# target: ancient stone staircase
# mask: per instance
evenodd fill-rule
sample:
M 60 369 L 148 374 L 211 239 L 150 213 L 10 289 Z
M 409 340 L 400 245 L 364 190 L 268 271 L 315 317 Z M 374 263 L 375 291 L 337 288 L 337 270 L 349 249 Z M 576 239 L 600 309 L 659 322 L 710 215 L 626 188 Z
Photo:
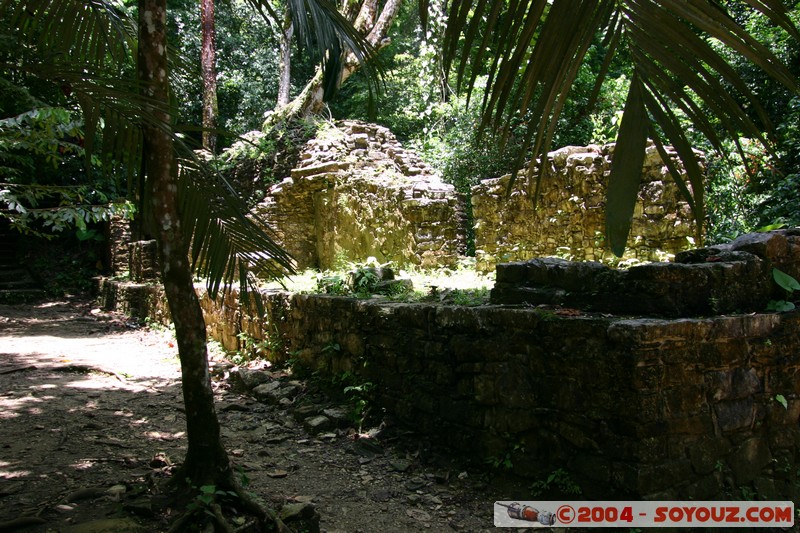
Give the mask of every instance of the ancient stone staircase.
M 9 228 L 7 223 L 0 220 L 0 303 L 15 303 L 34 300 L 42 297 L 46 294 L 39 284 L 31 274 L 28 268 L 19 261 L 17 253 L 17 234 Z

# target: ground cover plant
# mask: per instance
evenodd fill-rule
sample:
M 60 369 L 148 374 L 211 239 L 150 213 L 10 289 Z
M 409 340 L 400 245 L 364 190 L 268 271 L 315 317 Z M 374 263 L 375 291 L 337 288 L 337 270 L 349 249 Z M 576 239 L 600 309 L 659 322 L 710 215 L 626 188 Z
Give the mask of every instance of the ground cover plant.
M 311 269 L 277 280 L 262 283 L 262 288 L 302 293 L 313 293 L 332 294 L 365 298 L 379 297 L 392 301 L 444 303 L 456 305 L 482 305 L 488 303 L 490 290 L 494 282 L 494 273 L 483 274 L 475 270 L 473 258 L 465 257 L 457 268 L 420 269 L 412 266 L 397 269 L 395 273 L 397 278 L 410 280 L 411 286 L 398 289 L 388 294 L 377 294 L 370 290 L 368 278 L 370 274 L 369 268 L 375 264 L 368 260 L 362 263 L 350 263 L 335 271 L 322 271 Z M 347 284 L 348 275 L 362 273 L 364 285 L 352 287 Z

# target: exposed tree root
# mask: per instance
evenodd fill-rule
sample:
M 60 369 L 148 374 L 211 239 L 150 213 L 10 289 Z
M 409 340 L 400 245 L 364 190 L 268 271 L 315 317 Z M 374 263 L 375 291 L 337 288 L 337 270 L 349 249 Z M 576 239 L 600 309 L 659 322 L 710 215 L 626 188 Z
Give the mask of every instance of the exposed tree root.
M 244 489 L 234 478 L 231 484 L 233 489 L 226 490 L 225 506 L 236 510 L 241 513 L 254 517 L 256 521 L 240 525 L 234 525 L 226 518 L 223 512 L 223 504 L 217 501 L 213 501 L 204 506 L 193 506 L 174 521 L 167 533 L 176 533 L 184 531 L 195 521 L 206 520 L 212 517 L 216 530 L 226 533 L 234 533 L 251 530 L 255 526 L 260 526 L 259 530 L 274 531 L 278 533 L 291 533 L 291 531 L 277 515 Z M 177 481 L 173 477 L 172 485 Z

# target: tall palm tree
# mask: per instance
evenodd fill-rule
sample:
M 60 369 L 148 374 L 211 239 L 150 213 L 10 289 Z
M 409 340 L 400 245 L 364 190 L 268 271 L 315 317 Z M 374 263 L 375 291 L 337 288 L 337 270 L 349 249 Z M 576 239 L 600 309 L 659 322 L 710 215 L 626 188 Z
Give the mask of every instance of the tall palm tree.
M 249 219 L 235 193 L 201 164 L 175 134 L 173 124 L 174 111 L 170 105 L 170 64 L 168 57 L 166 0 L 138 0 L 138 22 L 131 21 L 113 0 L 5 0 L 0 3 L 0 19 L 8 25 L 23 50 L 35 50 L 21 60 L 13 58 L 4 66 L 6 70 L 19 71 L 68 89 L 69 95 L 79 101 L 84 112 L 88 154 L 102 118 L 104 144 L 99 150 L 124 164 L 139 184 L 131 188 L 140 192 L 140 209 L 147 217 L 158 244 L 162 278 L 178 342 L 187 426 L 188 453 L 176 477 L 177 494 L 189 501 L 193 487 L 212 486 L 219 490 L 236 491 L 243 506 L 264 519 L 270 518 L 282 527 L 279 521 L 240 489 L 220 437 L 208 367 L 205 324 L 192 280 L 192 271 L 206 275 L 211 295 L 237 281 L 246 293 L 251 267 L 275 276 L 292 269 L 291 259 L 260 226 Z M 299 13 L 293 17 L 306 46 L 317 51 L 328 74 L 338 72 L 343 44 L 354 48 L 363 59 L 371 49 L 346 20 L 326 1 L 305 0 L 288 4 Z M 125 75 L 131 64 L 132 50 L 137 50 L 135 75 Z M 273 15 L 270 5 L 253 0 L 254 7 Z
M 740 136 L 755 138 L 771 149 L 772 124 L 757 97 L 726 60 L 720 49 L 736 52 L 795 93 L 800 92 L 798 81 L 780 59 L 739 24 L 727 9 L 732 5 L 760 12 L 771 24 L 798 40 L 800 36 L 781 0 L 451 0 L 444 49 L 446 66 L 455 68 L 459 82 L 471 90 L 480 75 L 488 78 L 483 105 L 483 127 L 499 129 L 509 135 L 515 118 L 524 118 L 527 124 L 523 146 L 533 146 L 528 178 L 536 198 L 544 171 L 537 168 L 537 157 L 543 165 L 571 87 L 576 79 L 580 66 L 599 35 L 606 55 L 595 89 L 597 95 L 614 54 L 622 52 L 632 61 L 633 74 L 614 151 L 606 203 L 606 237 L 614 254 L 622 256 L 629 232 L 647 143 L 651 138 L 692 210 L 701 233 L 705 216 L 703 173 L 684 126 L 686 119 L 723 155 L 721 131 L 736 139 Z M 686 172 L 686 180 L 667 153 L 666 144 L 672 144 Z M 423 16 L 428 0 L 420 0 Z

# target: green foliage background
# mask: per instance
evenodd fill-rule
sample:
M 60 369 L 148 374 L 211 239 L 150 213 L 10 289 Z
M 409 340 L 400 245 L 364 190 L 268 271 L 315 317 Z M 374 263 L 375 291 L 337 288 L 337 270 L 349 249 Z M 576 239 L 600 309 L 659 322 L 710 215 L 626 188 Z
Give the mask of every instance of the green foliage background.
M 431 3 L 428 29 L 423 32 L 415 2 L 405 2 L 391 30 L 391 44 L 380 52 L 386 69 L 382 92 L 371 106 L 367 78 L 359 72 L 349 79 L 328 107 L 331 118 L 375 121 L 390 128 L 400 140 L 417 151 L 462 193 L 481 180 L 499 176 L 513 168 L 517 153 L 526 151 L 513 134 L 504 144 L 489 131 L 477 138 L 479 119 L 478 109 L 483 96 L 480 78 L 469 102 L 452 75 L 444 74 L 440 51 L 445 29 L 445 13 L 441 3 Z M 47 225 L 61 228 L 70 223 L 83 227 L 108 217 L 96 209 L 128 195 L 124 176 L 99 169 L 100 161 L 85 161 L 79 108 L 66 87 L 55 86 L 7 67 L 0 78 L 0 181 L 8 184 L 1 193 L 6 205 L 65 208 Z M 758 143 L 746 138 L 726 138 L 723 146 L 732 155 L 739 146 L 746 155 L 745 161 L 719 159 L 698 134 L 694 138 L 696 147 L 708 152 L 708 242 L 725 242 L 742 233 L 765 227 L 800 224 L 800 99 L 734 53 L 726 52 L 726 59 L 766 103 L 767 113 L 776 126 L 778 159 L 770 156 Z M 301 135 L 271 132 L 252 144 L 237 142 L 238 136 L 260 128 L 266 115 L 275 107 L 278 73 L 278 29 L 257 16 L 244 0 L 216 1 L 218 91 L 223 147 L 235 145 L 220 157 L 220 165 L 235 184 L 243 171 L 254 172 L 260 177 L 253 190 L 241 192 L 257 200 L 264 188 L 291 163 L 292 143 L 303 143 L 309 128 Z M 553 146 L 611 142 L 617 135 L 631 73 L 630 61 L 623 52 L 616 55 L 600 93 L 592 94 L 605 49 L 597 37 L 570 93 Z M 193 0 L 169 0 L 170 41 L 181 59 L 174 81 L 174 99 L 179 111 L 178 126 L 191 138 L 198 137 L 201 109 L 199 5 Z M 739 22 L 756 37 L 766 42 L 800 77 L 800 44 L 739 3 L 730 3 Z M 315 67 L 296 52 L 293 58 L 292 93 L 297 95 L 311 76 Z M 21 59 L 13 31 L 0 21 L 0 54 L 8 64 Z M 50 199 L 38 198 L 30 191 L 18 188 L 30 185 L 69 187 Z M 800 4 L 794 3 L 790 14 L 795 24 L 800 23 Z M 514 117 L 516 127 L 523 128 L 530 117 L 523 115 Z M 122 5 L 132 13 L 136 2 L 125 0 Z M 69 212 L 69 202 L 85 205 Z M 36 49 L 24 51 L 34 57 Z

